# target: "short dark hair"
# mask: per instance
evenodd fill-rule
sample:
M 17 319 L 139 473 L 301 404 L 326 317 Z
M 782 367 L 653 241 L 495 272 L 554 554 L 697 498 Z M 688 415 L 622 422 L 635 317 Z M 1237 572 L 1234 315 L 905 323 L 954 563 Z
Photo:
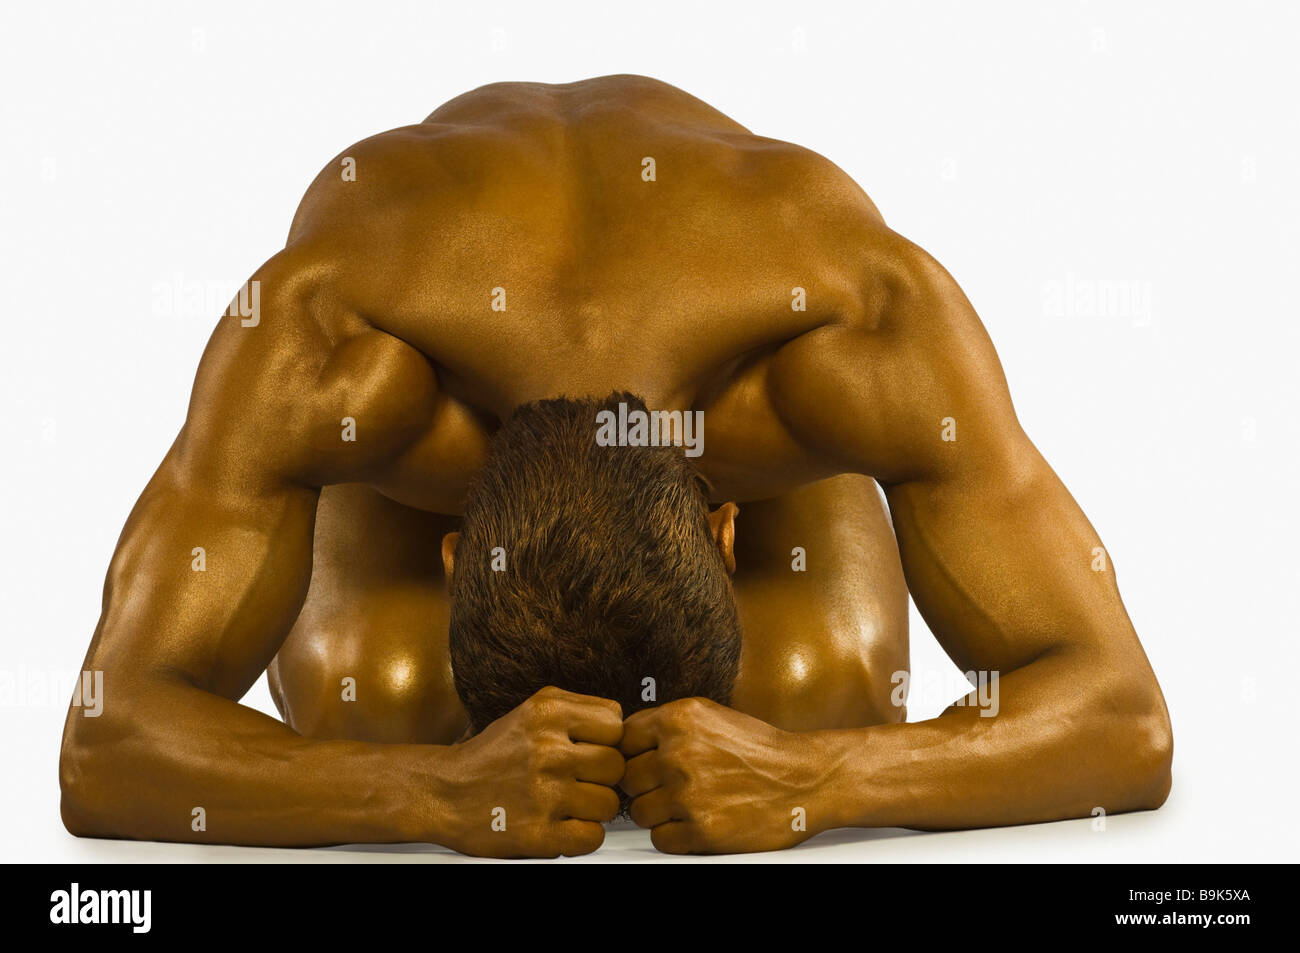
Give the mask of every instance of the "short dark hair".
M 486 464 L 471 482 L 452 573 L 449 647 L 456 689 L 476 733 L 547 685 L 619 701 L 625 714 L 678 698 L 703 696 L 728 705 L 739 664 L 741 633 L 732 585 L 709 524 L 706 485 L 677 446 L 600 446 L 596 439 L 598 412 L 626 403 L 629 409 L 647 410 L 642 398 L 618 391 L 605 398 L 543 400 L 520 406 L 494 435 Z M 642 700 L 646 677 L 654 678 L 654 701 Z

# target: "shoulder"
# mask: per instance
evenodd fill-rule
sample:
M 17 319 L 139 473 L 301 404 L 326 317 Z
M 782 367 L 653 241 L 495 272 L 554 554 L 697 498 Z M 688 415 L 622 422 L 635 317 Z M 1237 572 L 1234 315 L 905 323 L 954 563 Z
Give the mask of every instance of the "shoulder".
M 427 423 L 437 391 L 436 375 L 426 359 L 415 349 L 373 326 L 352 310 L 337 284 L 329 253 L 298 243 L 273 256 L 255 272 L 218 322 L 200 363 L 178 449 L 193 466 L 220 468 L 229 479 L 278 477 L 320 485 L 360 478 L 413 440 Z
M 863 242 L 856 288 L 862 307 L 792 341 L 775 355 L 769 380 L 772 399 L 793 433 L 813 452 L 829 458 L 842 468 L 866 473 L 888 483 L 931 476 L 949 469 L 970 448 L 988 454 L 1017 435 L 1018 428 L 1001 364 L 987 332 L 964 293 L 946 269 L 920 247 L 882 226 Z M 962 454 L 954 453 L 954 439 L 961 439 Z
M 289 244 L 341 239 L 349 235 L 362 240 L 384 224 L 409 196 L 412 186 L 427 178 L 427 142 L 439 134 L 439 126 L 412 125 L 392 129 L 366 138 L 350 145 L 327 162 L 308 187 L 294 215 L 288 238 Z

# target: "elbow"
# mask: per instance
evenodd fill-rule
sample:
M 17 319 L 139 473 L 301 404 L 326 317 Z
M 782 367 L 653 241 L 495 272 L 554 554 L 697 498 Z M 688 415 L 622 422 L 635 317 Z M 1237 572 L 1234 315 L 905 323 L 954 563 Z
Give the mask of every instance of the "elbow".
M 1125 810 L 1155 810 L 1167 801 L 1172 785 L 1173 735 L 1168 711 L 1158 686 L 1153 678 L 1139 690 L 1126 692 L 1122 704 L 1111 706 L 1107 729 L 1110 766 L 1117 802 Z
M 92 759 L 86 742 L 71 724 L 65 731 L 59 759 L 60 813 L 63 825 L 69 833 L 79 837 L 94 836 L 96 832 L 89 822 L 89 808 L 93 783 L 90 777 L 90 763 Z
M 1128 786 L 1133 810 L 1153 810 L 1162 806 L 1168 798 L 1172 785 L 1173 738 L 1171 724 L 1162 702 L 1157 710 L 1138 718 L 1131 729 L 1132 733 L 1127 743 L 1128 751 L 1126 760 L 1131 765 Z
M 79 837 L 110 837 L 127 836 L 118 826 L 112 807 L 110 794 L 114 785 L 110 763 L 115 756 L 107 751 L 108 743 L 105 732 L 114 730 L 114 726 L 99 724 L 111 717 L 88 719 L 74 709 L 65 728 L 59 760 L 60 814 L 63 825 L 69 833 Z

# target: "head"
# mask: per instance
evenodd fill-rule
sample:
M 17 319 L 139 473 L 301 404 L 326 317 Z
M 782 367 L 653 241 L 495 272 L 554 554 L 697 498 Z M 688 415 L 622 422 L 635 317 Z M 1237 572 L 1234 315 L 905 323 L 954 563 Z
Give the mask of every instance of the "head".
M 739 662 L 741 635 L 731 580 L 735 506 L 728 503 L 710 512 L 704 480 L 693 470 L 680 447 L 601 446 L 596 442 L 597 412 L 619 405 L 645 410 L 645 402 L 624 392 L 601 398 L 544 400 L 519 407 L 494 436 L 488 459 L 470 489 L 460 531 L 443 540 L 443 557 L 451 591 L 450 652 L 456 688 L 476 733 L 547 685 L 619 701 L 625 714 L 679 698 L 703 696 L 728 705 Z

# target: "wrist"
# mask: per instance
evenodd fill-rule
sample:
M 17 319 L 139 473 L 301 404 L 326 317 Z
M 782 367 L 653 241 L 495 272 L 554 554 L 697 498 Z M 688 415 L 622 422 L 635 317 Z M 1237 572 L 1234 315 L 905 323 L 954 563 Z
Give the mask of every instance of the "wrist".
M 812 748 L 816 762 L 812 799 L 816 809 L 816 822 L 810 810 L 810 828 L 815 827 L 818 832 L 840 828 L 878 826 L 872 822 L 870 781 L 861 767 L 868 761 L 875 728 L 825 730 L 812 733 L 813 741 Z
M 446 844 L 450 834 L 449 825 L 457 815 L 454 808 L 458 774 L 459 754 L 455 745 L 410 745 L 403 748 L 396 809 L 393 814 L 394 832 L 400 842 Z

